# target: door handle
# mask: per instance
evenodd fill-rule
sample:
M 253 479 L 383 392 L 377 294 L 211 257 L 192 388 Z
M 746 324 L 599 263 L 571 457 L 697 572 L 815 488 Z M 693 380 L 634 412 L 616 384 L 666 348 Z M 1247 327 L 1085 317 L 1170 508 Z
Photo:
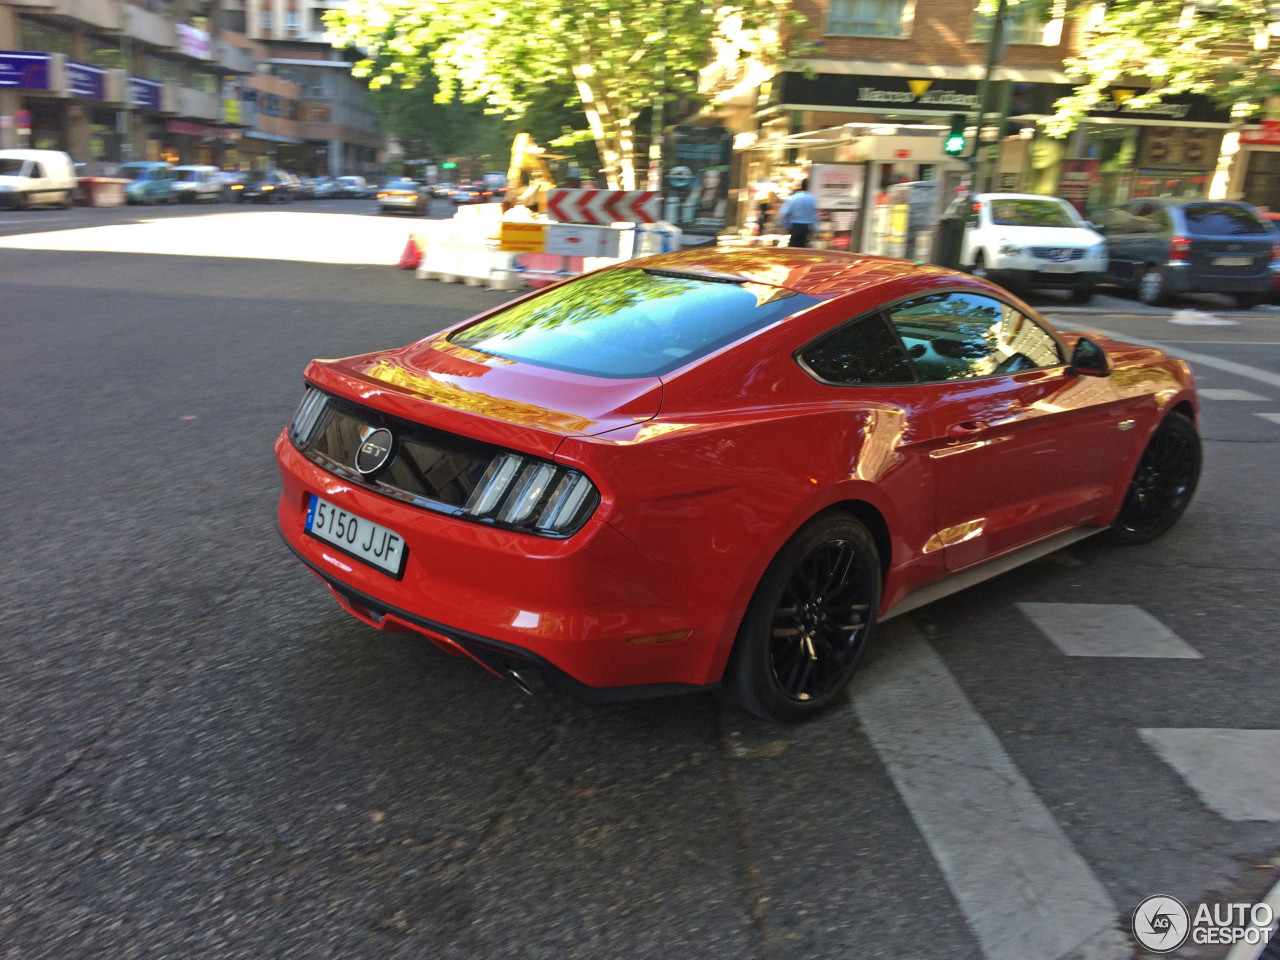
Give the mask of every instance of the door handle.
M 946 433 L 947 437 L 958 438 L 968 437 L 985 430 L 989 426 L 986 422 L 978 420 L 969 420 L 953 424 L 947 428 Z

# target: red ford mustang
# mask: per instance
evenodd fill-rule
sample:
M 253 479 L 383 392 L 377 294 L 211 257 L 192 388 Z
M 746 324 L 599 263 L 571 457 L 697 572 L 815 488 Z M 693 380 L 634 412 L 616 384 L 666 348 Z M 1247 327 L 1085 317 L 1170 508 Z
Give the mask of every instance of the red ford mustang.
M 309 364 L 304 399 L 275 446 L 284 485 L 277 516 L 285 541 L 352 615 L 379 629 L 417 633 L 529 688 L 550 682 L 590 700 L 626 699 L 724 685 L 752 712 L 780 720 L 802 720 L 833 701 L 850 678 L 876 623 L 1104 528 L 1121 541 L 1144 542 L 1172 527 L 1193 495 L 1201 465 L 1193 375 L 1185 364 L 1150 348 L 1053 331 L 1024 303 L 985 281 L 940 268 L 826 251 L 782 250 L 684 252 L 628 262 L 525 296 L 405 348 Z

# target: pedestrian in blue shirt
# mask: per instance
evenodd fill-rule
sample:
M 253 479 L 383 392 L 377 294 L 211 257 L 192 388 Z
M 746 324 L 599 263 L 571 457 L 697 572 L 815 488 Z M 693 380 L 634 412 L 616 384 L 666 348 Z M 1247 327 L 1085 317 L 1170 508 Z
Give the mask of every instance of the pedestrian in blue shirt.
M 807 191 L 809 182 L 806 178 L 801 181 L 799 190 L 791 194 L 784 203 L 778 216 L 779 224 L 790 231 L 789 247 L 807 247 L 810 232 L 813 226 L 817 222 L 815 197 Z

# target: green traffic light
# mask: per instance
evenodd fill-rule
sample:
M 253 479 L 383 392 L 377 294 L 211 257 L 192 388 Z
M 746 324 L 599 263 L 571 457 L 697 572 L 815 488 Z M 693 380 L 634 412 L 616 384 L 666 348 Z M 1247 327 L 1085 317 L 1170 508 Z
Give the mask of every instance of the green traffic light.
M 457 165 L 453 162 L 445 162 L 441 165 L 443 169 L 455 169 Z
M 951 134 L 946 140 L 944 144 L 944 152 L 953 156 L 958 156 L 962 154 L 964 150 L 964 139 L 963 135 Z

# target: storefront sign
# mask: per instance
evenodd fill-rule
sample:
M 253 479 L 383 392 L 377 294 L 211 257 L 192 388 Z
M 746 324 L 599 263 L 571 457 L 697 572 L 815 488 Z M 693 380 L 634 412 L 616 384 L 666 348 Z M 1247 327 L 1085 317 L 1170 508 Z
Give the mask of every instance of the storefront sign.
M 32 123 L 30 111 L 24 110 L 17 110 L 14 115 L 14 121 L 19 132 L 29 133 Z
M 106 69 L 70 60 L 66 60 L 65 67 L 70 93 L 76 96 L 90 99 L 105 100 L 105 87 Z
M 784 73 L 775 78 L 769 95 L 773 102 L 790 105 L 860 107 L 874 113 L 947 113 L 973 110 L 979 106 L 978 81 L 833 74 L 822 74 L 808 77 L 800 73 Z
M 221 101 L 222 107 L 221 112 L 223 121 L 229 123 L 242 123 L 242 116 L 241 101 L 238 99 L 224 99 Z
M 130 102 L 135 107 L 157 110 L 161 109 L 161 100 L 163 84 L 160 82 L 134 76 L 128 78 Z
M 708 236 L 715 236 L 725 229 L 734 134 L 724 126 L 675 126 L 668 148 L 669 166 L 664 185 L 664 219 L 681 227 L 685 233 Z
M 1262 122 L 1262 129 L 1248 129 L 1241 131 L 1240 142 L 1246 144 L 1273 145 L 1280 145 L 1280 121 L 1267 120 Z
M 827 211 L 838 210 L 854 211 L 860 208 L 863 183 L 865 175 L 864 168 L 860 165 L 844 164 L 812 164 L 809 169 L 810 192 L 814 194 L 819 209 Z
M 201 59 L 212 59 L 212 52 L 210 34 L 205 31 L 189 25 L 180 23 L 175 25 L 175 29 L 178 40 L 179 52 L 190 57 Z
M 34 90 L 49 90 L 49 66 L 51 58 L 48 54 L 31 53 L 8 51 L 0 51 L 0 88 L 16 88 Z

